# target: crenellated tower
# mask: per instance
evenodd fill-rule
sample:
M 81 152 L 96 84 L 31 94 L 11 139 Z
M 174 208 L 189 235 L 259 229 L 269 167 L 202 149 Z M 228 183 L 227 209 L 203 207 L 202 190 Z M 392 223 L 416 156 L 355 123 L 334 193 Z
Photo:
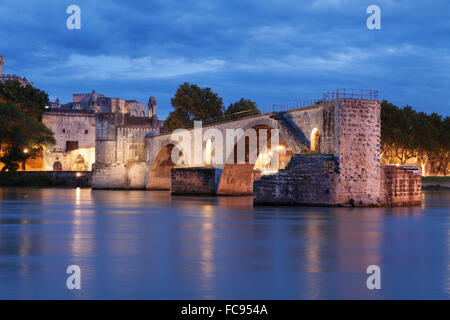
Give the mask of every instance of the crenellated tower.
M 148 116 L 149 118 L 156 117 L 157 105 L 156 98 L 154 96 L 150 96 L 148 104 Z
M 3 67 L 5 62 L 5 58 L 4 56 L 0 56 L 0 77 L 3 73 Z

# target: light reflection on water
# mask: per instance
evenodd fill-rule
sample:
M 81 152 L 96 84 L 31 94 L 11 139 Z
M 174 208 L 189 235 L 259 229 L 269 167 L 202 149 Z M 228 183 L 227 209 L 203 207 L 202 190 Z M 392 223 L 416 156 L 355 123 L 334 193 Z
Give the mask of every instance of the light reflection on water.
M 450 230 L 449 225 L 450 191 L 424 192 L 424 203 L 421 207 L 384 209 L 378 208 L 252 207 L 252 197 L 171 197 L 168 192 L 130 191 L 92 191 L 88 189 L 24 189 L 0 188 L 0 298 L 56 298 L 61 299 L 84 298 L 191 299 L 223 299 L 412 298 L 429 298 L 448 299 L 450 295 Z M 366 267 L 372 264 L 380 265 L 382 273 L 382 291 L 369 291 L 366 287 Z M 82 290 L 66 290 L 66 267 L 72 264 L 80 265 L 82 272 Z

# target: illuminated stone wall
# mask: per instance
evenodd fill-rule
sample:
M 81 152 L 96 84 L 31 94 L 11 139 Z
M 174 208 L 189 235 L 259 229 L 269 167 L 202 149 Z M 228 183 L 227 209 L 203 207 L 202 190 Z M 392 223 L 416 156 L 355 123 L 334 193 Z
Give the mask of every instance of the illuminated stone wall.
M 159 126 L 155 126 L 149 118 L 145 117 L 129 117 L 123 114 L 117 113 L 98 113 L 96 116 L 96 141 L 95 146 L 96 158 L 96 162 L 93 167 L 92 187 L 95 189 L 142 189 L 146 187 L 149 169 L 149 165 L 146 160 L 145 143 L 145 138 L 148 133 L 159 133 Z
M 286 168 L 271 176 L 265 176 L 254 182 L 254 204 L 260 204 L 333 205 L 372 206 L 410 205 L 420 203 L 421 193 L 421 181 L 420 175 L 399 167 L 380 167 L 380 106 L 378 101 L 372 100 L 341 99 L 333 103 L 334 121 L 332 126 L 334 131 L 333 140 L 325 149 L 333 146 L 333 153 L 326 155 L 294 155 Z
M 95 160 L 95 127 L 96 129 L 95 114 L 73 110 L 71 111 L 61 111 L 47 112 L 43 114 L 42 121 L 47 127 L 53 131 L 56 142 L 57 143 L 44 151 L 44 169 L 51 171 L 60 164 L 63 171 L 90 171 Z M 67 147 L 73 145 L 78 147 L 72 150 L 68 150 Z
M 336 125 L 335 130 L 334 155 L 338 157 L 340 173 L 337 181 L 336 190 L 336 197 L 335 201 L 338 203 L 348 203 L 351 199 L 369 205 L 377 205 L 382 199 L 381 188 L 380 142 L 380 112 L 381 108 L 378 101 L 371 100 L 341 99 L 335 110 Z

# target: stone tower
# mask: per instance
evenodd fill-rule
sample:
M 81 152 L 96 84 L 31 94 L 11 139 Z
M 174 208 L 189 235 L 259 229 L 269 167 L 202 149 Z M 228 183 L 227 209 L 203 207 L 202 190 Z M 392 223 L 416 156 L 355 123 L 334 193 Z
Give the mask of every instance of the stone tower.
M 148 104 L 148 114 L 149 118 L 156 117 L 157 105 L 156 98 L 154 96 L 150 96 Z
M 0 77 L 3 73 L 3 67 L 5 62 L 5 58 L 4 56 L 0 56 Z

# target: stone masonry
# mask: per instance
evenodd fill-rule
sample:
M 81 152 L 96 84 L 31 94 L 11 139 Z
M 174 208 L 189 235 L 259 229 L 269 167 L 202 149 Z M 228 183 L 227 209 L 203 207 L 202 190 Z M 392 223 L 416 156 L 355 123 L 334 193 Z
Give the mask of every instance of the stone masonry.
M 294 155 L 287 166 L 276 174 L 271 176 L 264 176 L 254 182 L 254 203 L 258 205 L 272 204 L 293 205 L 332 205 L 335 201 L 335 194 L 334 192 L 339 173 L 339 164 L 336 158 L 332 155 Z
M 332 205 L 375 206 L 416 204 L 420 202 L 418 197 L 420 193 L 420 176 L 402 168 L 382 168 L 380 164 L 380 106 L 378 101 L 374 100 L 340 99 L 335 102 L 334 109 L 334 153 L 327 155 L 294 155 L 286 168 L 271 176 L 266 176 L 254 182 L 254 204 Z
M 208 167 L 193 167 L 189 168 L 171 168 L 171 194 L 177 195 L 178 194 L 196 194 L 215 195 L 217 191 L 217 187 L 220 180 L 222 170 L 220 169 Z
M 285 156 L 278 172 L 263 172 L 252 163 L 240 164 L 213 165 L 222 170 L 216 191 L 211 189 L 212 176 L 205 177 L 196 167 L 194 171 L 173 169 L 175 165 L 169 158 L 175 143 L 170 134 L 160 134 L 159 126 L 150 121 L 132 123 L 131 118 L 123 115 L 108 114 L 96 115 L 96 163 L 93 170 L 93 188 L 129 188 L 168 189 L 172 186 L 172 193 L 216 193 L 220 195 L 254 194 L 254 204 L 288 204 L 338 206 L 376 206 L 418 204 L 420 191 L 420 176 L 402 168 L 393 169 L 382 167 L 380 163 L 380 100 L 343 97 L 318 103 L 309 107 L 289 110 L 282 113 L 270 113 L 214 124 L 208 126 L 225 136 L 228 129 L 270 128 L 279 130 L 281 150 Z M 230 159 L 228 151 L 223 149 L 224 159 Z M 209 166 L 206 162 L 192 167 Z M 188 131 L 192 136 L 193 130 Z
M 146 162 L 145 141 L 146 135 L 150 133 L 157 134 L 160 128 L 159 123 L 154 123 L 154 120 L 144 117 L 130 117 L 120 113 L 96 113 L 96 144 L 95 142 L 96 161 L 93 167 L 92 189 L 143 189 L 146 184 L 147 174 L 149 170 L 147 160 Z
M 386 205 L 391 206 L 420 205 L 422 197 L 421 188 L 421 176 L 410 170 L 407 170 L 400 166 L 390 165 L 382 165 L 382 188 L 384 191 Z

